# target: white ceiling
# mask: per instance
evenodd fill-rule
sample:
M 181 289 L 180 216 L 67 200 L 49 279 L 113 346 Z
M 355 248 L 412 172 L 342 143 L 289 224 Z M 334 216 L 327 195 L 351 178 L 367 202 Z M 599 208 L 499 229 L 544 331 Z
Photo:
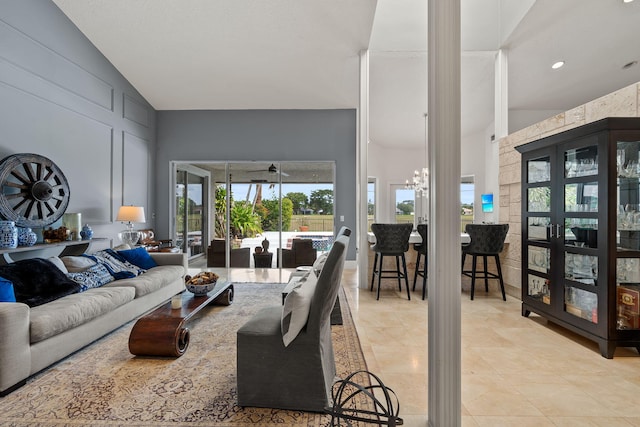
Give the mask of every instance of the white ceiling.
M 384 146 L 424 146 L 424 114 L 426 110 L 427 0 L 143 0 L 52 0 L 157 110 L 208 109 L 304 109 L 357 108 L 359 93 L 359 51 L 370 50 L 370 140 Z M 546 110 L 551 114 L 569 109 L 640 80 L 640 64 L 623 71 L 622 65 L 640 59 L 640 0 L 624 5 L 620 0 L 462 0 L 462 135 L 491 131 L 494 103 L 494 56 L 499 47 L 509 50 L 509 107 L 511 111 Z M 551 70 L 550 64 L 562 58 L 567 63 L 561 70 Z

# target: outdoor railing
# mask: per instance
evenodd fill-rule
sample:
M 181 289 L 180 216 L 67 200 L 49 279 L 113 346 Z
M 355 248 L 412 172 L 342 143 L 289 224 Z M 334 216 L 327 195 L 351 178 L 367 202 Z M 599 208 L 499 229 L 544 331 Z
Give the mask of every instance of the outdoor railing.
M 295 230 L 302 231 L 323 231 L 333 232 L 334 220 L 333 216 L 328 216 L 325 218 L 292 218 L 289 229 L 291 231 Z

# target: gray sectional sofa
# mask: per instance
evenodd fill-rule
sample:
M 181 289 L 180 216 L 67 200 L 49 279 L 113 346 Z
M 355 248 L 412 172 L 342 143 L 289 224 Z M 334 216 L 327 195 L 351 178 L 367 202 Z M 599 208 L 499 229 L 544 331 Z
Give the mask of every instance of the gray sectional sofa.
M 0 395 L 4 395 L 25 383 L 27 378 L 150 310 L 184 290 L 184 277 L 187 272 L 187 259 L 184 253 L 151 253 L 151 257 L 158 265 L 135 277 L 116 280 L 102 286 L 64 296 L 43 304 L 31 307 L 25 303 L 15 302 L 0 302 Z

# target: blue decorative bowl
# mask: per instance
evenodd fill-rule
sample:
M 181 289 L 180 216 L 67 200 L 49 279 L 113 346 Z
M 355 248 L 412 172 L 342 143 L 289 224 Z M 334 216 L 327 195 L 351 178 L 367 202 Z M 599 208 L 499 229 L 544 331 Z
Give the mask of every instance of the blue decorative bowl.
M 213 283 L 199 284 L 192 284 L 186 283 L 186 287 L 189 292 L 191 292 L 197 296 L 201 296 L 205 295 L 209 292 L 215 287 L 216 283 L 217 282 L 211 282 Z

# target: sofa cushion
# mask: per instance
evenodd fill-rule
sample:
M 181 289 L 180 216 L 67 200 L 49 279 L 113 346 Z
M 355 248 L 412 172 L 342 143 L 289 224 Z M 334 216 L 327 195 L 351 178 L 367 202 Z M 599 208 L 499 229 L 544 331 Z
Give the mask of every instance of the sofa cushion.
M 123 257 L 127 261 L 145 270 L 148 270 L 152 268 L 157 266 L 157 264 L 149 254 L 145 248 L 141 247 L 136 249 L 122 250 L 116 252 Z
M 96 264 L 84 271 L 68 273 L 67 276 L 82 286 L 81 287 L 81 293 L 89 289 L 99 287 L 111 282 L 114 281 L 114 277 L 109 272 L 103 264 Z
M 56 300 L 44 305 L 30 309 L 30 340 L 32 344 L 56 335 L 85 323 L 109 312 L 133 300 L 135 293 L 133 289 L 125 287 L 120 288 L 114 287 L 110 288 L 102 287 L 71 295 Z
M 106 250 L 99 251 L 92 254 L 84 254 L 83 256 L 90 258 L 104 265 L 110 273 L 116 280 L 135 277 L 141 273 L 146 271 L 130 263 L 115 251 L 111 249 L 104 249 Z
M 0 302 L 16 302 L 15 294 L 12 282 L 4 278 L 0 277 Z
M 288 346 L 297 336 L 307 323 L 310 307 L 312 297 L 314 293 L 317 281 L 315 274 L 308 274 L 297 281 L 295 285 L 286 296 L 282 311 L 281 328 L 284 346 Z
M 109 287 L 113 286 L 122 287 L 131 287 L 135 289 L 135 297 L 138 298 L 153 292 L 170 284 L 184 274 L 184 267 L 181 265 L 161 265 L 152 269 L 134 278 L 117 280 L 102 287 Z
M 96 260 L 83 256 L 65 256 L 61 258 L 63 263 L 69 272 L 76 272 L 83 271 L 89 268 L 97 263 Z
M 29 259 L 19 260 L 9 264 L 0 266 L 0 276 L 12 282 L 14 286 L 14 290 L 17 302 L 21 302 L 33 307 L 37 306 L 80 291 L 80 285 L 68 278 L 52 263 L 42 258 L 31 258 Z

